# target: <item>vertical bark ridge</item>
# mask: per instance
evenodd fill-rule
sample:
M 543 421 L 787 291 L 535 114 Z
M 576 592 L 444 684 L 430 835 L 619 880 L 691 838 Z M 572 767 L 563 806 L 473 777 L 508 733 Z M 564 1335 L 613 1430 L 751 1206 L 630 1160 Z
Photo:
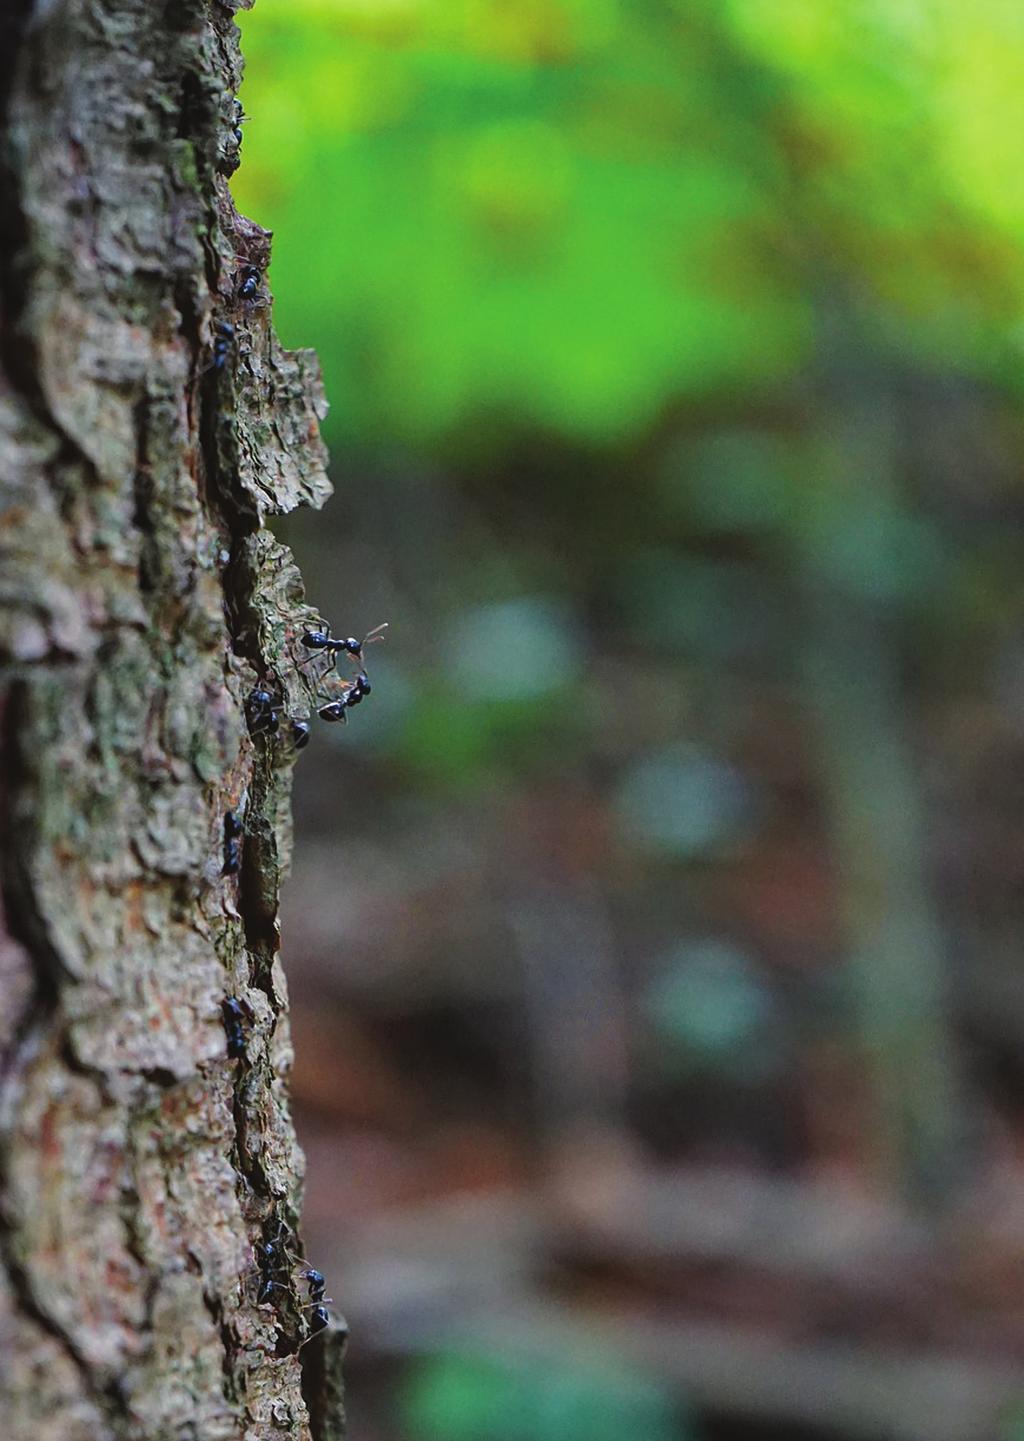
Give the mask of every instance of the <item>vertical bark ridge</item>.
M 77 1441 L 308 1437 L 309 1421 L 297 1348 L 304 1332 L 295 1265 L 302 1165 L 285 1094 L 290 1051 L 276 907 L 289 845 L 290 717 L 308 715 L 310 696 L 296 669 L 302 630 L 315 621 L 292 558 L 266 528 L 266 518 L 329 495 L 317 422 L 325 410 L 315 356 L 281 350 L 270 325 L 269 234 L 234 210 L 227 179 L 237 164 L 238 7 L 213 0 L 41 0 L 5 17 L 3 197 L 6 216 L 0 236 L 0 573 L 5 793 L 0 851 L 5 928 L 0 939 L 0 1048 L 3 1070 L 0 1170 L 0 1372 L 10 1441 Z M 245 699 L 258 683 L 280 698 L 280 732 L 249 734 Z M 269 1301 L 259 1302 L 254 1245 L 272 1239 L 288 1259 Z M 224 999 L 240 1006 L 239 1046 L 227 1044 Z M 228 813 L 241 821 L 236 871 L 225 828 Z M 259 273 L 254 295 L 241 292 L 242 266 Z

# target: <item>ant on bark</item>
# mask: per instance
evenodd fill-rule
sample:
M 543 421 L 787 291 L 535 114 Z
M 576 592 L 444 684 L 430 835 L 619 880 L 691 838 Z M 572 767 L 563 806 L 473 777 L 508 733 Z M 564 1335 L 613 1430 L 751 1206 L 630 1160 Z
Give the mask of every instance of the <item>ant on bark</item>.
M 358 676 L 351 682 L 343 695 L 319 708 L 317 713 L 320 718 L 329 722 L 347 722 L 347 709 L 359 704 L 365 696 L 371 693 L 372 688 L 365 672 L 360 672 Z
M 245 712 L 250 731 L 253 736 L 264 734 L 274 738 L 279 735 L 281 726 L 281 714 L 284 704 L 283 698 L 273 692 L 262 682 L 250 692 L 245 703 Z M 289 718 L 290 737 L 292 746 L 296 751 L 303 749 L 309 742 L 311 732 L 308 722 L 299 718 Z
M 363 648 L 367 645 L 383 639 L 389 623 L 385 622 L 375 627 L 363 637 L 361 641 L 354 637 L 340 638 L 332 637 L 328 626 L 306 631 L 303 636 L 303 644 L 309 649 L 327 651 L 335 661 L 338 654 L 344 652 L 358 662 L 361 668 L 363 664 Z
M 304 1304 L 302 1309 L 311 1309 L 314 1316 L 333 1300 L 325 1295 L 326 1283 L 323 1274 L 290 1248 L 287 1242 L 284 1222 L 279 1221 L 276 1232 L 256 1245 L 260 1278 L 260 1284 L 256 1300 L 261 1304 L 270 1300 L 275 1289 L 288 1290 L 288 1283 L 277 1279 L 281 1275 L 289 1272 L 292 1265 L 300 1265 L 303 1269 L 302 1274 L 307 1283 L 309 1302 Z
M 246 1025 L 252 1018 L 252 1013 L 247 1004 L 235 997 L 227 997 L 221 1003 L 222 1017 L 227 1039 L 227 1054 L 230 1059 L 237 1059 L 245 1056 L 246 1046 Z
M 242 823 L 234 811 L 229 810 L 225 814 L 223 826 L 223 859 L 222 874 L 227 875 L 237 874 L 241 867 L 241 847 Z

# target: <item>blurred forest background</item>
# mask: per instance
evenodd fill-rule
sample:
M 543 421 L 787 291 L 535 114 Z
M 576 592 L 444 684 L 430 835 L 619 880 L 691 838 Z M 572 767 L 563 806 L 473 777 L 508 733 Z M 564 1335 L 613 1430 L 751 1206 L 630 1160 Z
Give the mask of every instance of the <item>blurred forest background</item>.
M 325 373 L 337 497 L 325 512 L 287 524 L 314 602 L 342 636 L 390 621 L 387 643 L 366 651 L 374 693 L 346 727 L 319 728 L 296 773 L 296 862 L 284 903 L 296 1046 L 295 1098 L 309 1163 L 306 1239 L 350 1325 L 351 1434 L 359 1441 L 1017 1441 L 1024 1436 L 1024 167 L 1024 10 L 1010 0 L 263 0 L 242 20 L 248 61 L 239 205 L 276 233 L 271 281 L 284 343 L 317 347 Z

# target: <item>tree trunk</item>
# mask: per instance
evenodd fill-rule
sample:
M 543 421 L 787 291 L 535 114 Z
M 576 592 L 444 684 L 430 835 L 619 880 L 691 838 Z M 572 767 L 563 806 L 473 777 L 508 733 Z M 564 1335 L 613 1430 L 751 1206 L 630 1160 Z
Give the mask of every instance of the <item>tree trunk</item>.
M 0 940 L 0 1352 L 6 1441 L 308 1438 L 336 1436 L 342 1324 L 334 1321 L 310 1343 L 309 1285 L 296 1232 L 302 1170 L 285 1091 L 290 1058 L 284 978 L 278 954 L 278 886 L 288 851 L 290 773 L 310 699 L 301 634 L 314 620 L 290 555 L 264 527 L 264 518 L 328 496 L 317 418 L 324 410 L 314 357 L 281 351 L 269 323 L 268 233 L 235 212 L 226 180 L 239 161 L 237 5 L 200 0 L 10 0 L 0 27 L 0 88 L 6 119 L 0 246 L 0 536 L 4 678 L 2 888 L 5 922 Z

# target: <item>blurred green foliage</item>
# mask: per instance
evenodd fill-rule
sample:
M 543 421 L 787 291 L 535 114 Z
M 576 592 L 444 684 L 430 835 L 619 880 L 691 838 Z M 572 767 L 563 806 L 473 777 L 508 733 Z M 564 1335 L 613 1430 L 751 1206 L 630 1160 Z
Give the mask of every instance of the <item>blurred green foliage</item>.
M 675 401 L 763 389 L 812 368 L 818 343 L 818 305 L 836 294 L 861 314 L 871 348 L 929 358 L 955 356 L 965 370 L 1018 386 L 1024 349 L 1024 187 L 1017 149 L 1024 122 L 1024 16 L 1013 0 L 973 7 L 951 0 L 512 0 L 264 0 L 245 23 L 247 124 L 239 202 L 277 227 L 273 273 L 279 326 L 287 342 L 319 349 L 333 406 L 328 438 L 372 444 L 377 435 L 432 444 L 484 418 L 490 435 L 528 424 L 594 440 L 642 432 Z M 740 524 L 752 524 L 783 502 L 752 494 L 739 477 L 721 503 Z
M 1019 993 L 1019 744 L 1024 701 L 1024 545 L 1020 520 L 1024 353 L 1024 10 L 1012 0 L 398 0 L 260 0 L 245 26 L 247 126 L 235 193 L 244 210 L 274 229 L 275 321 L 286 344 L 316 347 L 325 371 L 339 500 L 320 516 L 288 522 L 314 601 L 343 635 L 390 619 L 388 642 L 372 654 L 373 700 L 348 727 L 318 733 L 295 781 L 303 835 L 318 827 L 326 858 L 294 919 L 319 915 L 334 876 L 363 881 L 320 926 L 316 1006 L 331 983 L 351 1006 L 396 1007 L 405 1047 L 409 1007 L 454 1017 L 495 1062 L 480 1068 L 478 1110 L 489 1115 L 500 1073 L 517 1121 L 540 1152 L 565 1121 L 553 1073 L 572 1065 L 595 1113 L 669 1157 L 748 1158 L 866 1181 L 870 1194 L 930 1195 L 933 1175 L 954 1188 L 960 1119 L 944 952 L 971 966 L 985 945 L 1006 960 L 1005 995 Z M 500 1346 L 441 1350 L 426 1311 L 420 1350 L 399 1379 L 400 1435 L 413 1441 L 688 1441 L 693 1428 L 647 1378 L 584 1362 L 556 1337 L 546 1356 L 519 1360 Z M 580 1052 L 561 1044 L 586 1009 L 624 1020 L 623 1105 L 618 1109 L 618 1040 Z M 414 1083 L 442 1108 L 448 1083 L 417 1062 Z
M 636 1373 L 621 1362 L 588 1361 L 566 1355 L 563 1349 L 547 1356 L 539 1352 L 520 1358 L 455 1349 L 429 1356 L 412 1369 L 403 1387 L 402 1406 L 407 1433 L 413 1441 L 622 1441 L 698 1441 L 694 1430 L 665 1389 Z

